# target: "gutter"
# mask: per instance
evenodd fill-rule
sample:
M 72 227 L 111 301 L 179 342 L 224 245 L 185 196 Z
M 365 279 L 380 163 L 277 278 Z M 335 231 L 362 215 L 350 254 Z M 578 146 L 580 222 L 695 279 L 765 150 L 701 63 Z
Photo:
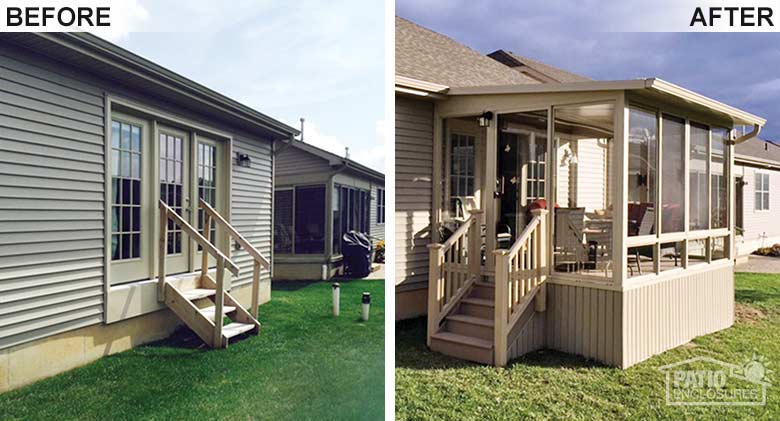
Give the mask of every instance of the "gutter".
M 758 124 L 754 124 L 754 127 L 752 131 L 734 140 L 729 142 L 730 145 L 737 145 L 757 136 L 760 132 L 762 127 Z

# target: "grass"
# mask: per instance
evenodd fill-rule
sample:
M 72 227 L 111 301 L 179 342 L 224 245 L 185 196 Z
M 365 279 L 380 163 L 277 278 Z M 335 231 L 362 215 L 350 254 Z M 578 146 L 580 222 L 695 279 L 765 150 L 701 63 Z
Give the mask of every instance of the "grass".
M 85 366 L 23 388 L 0 395 L 0 419 L 112 419 L 297 419 L 383 419 L 384 408 L 384 282 L 380 280 L 341 282 L 341 316 L 335 320 L 331 315 L 331 288 L 329 283 L 297 284 L 287 290 L 273 290 L 271 302 L 260 307 L 260 319 L 263 324 L 260 334 L 232 344 L 226 351 L 183 347 L 180 340 L 172 339 L 107 357 Z M 372 292 L 371 318 L 365 323 L 360 320 L 360 298 L 363 291 Z
M 539 351 L 512 362 L 506 369 L 483 366 L 461 361 L 428 351 L 425 345 L 425 320 L 419 319 L 398 323 L 396 329 L 396 418 L 400 420 L 411 419 L 588 419 L 780 419 L 780 275 L 752 274 L 736 274 L 737 318 L 734 327 L 695 339 L 690 344 L 671 350 L 625 370 L 607 367 L 581 358 L 552 351 Z M 768 387 L 767 405 L 763 407 L 669 406 L 665 405 L 665 377 L 658 367 L 698 356 L 709 356 L 725 362 L 741 363 L 755 355 L 765 356 L 772 386 Z

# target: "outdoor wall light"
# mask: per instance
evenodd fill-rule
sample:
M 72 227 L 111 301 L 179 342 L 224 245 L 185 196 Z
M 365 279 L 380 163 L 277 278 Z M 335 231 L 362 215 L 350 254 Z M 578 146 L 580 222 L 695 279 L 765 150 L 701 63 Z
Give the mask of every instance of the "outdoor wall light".
M 489 111 L 485 111 L 478 119 L 478 122 L 480 127 L 489 127 L 490 123 L 490 122 L 493 118 L 493 113 Z
M 250 167 L 251 165 L 251 159 L 248 154 L 244 154 L 242 153 L 236 152 L 236 162 L 238 166 L 245 167 Z

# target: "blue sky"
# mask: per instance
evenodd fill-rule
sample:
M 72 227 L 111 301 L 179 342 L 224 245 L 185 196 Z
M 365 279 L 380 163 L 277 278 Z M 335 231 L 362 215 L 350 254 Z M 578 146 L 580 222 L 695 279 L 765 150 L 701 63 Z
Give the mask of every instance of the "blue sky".
M 342 155 L 347 145 L 353 159 L 384 172 L 384 100 L 384 7 L 381 1 L 297 1 L 291 2 L 247 0 L 220 2 L 205 0 L 172 1 L 122 0 L 119 24 L 100 35 L 131 51 L 297 128 L 300 116 L 306 118 L 305 141 Z
M 605 2 L 587 0 L 576 3 L 556 0 L 493 1 L 433 0 L 396 0 L 396 14 L 445 35 L 484 53 L 505 49 L 596 79 L 605 80 L 658 77 L 766 118 L 768 122 L 761 135 L 762 139 L 780 140 L 780 33 L 626 33 L 602 32 L 604 23 L 619 17 L 625 25 L 632 18 L 647 19 L 647 15 L 629 8 L 631 2 L 622 2 L 622 10 L 611 9 Z M 637 22 L 646 28 L 647 22 Z

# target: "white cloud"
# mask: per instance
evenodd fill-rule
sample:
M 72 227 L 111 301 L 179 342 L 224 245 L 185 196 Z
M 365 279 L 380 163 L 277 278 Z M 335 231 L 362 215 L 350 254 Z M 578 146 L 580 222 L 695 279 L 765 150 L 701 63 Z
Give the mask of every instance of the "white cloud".
M 90 32 L 103 38 L 109 41 L 116 42 L 126 37 L 132 32 L 138 31 L 142 25 L 148 21 L 150 15 L 148 10 L 137 0 L 114 0 L 109 2 L 103 1 L 97 2 L 103 5 L 108 2 L 111 8 L 110 15 L 110 27 L 94 27 Z

